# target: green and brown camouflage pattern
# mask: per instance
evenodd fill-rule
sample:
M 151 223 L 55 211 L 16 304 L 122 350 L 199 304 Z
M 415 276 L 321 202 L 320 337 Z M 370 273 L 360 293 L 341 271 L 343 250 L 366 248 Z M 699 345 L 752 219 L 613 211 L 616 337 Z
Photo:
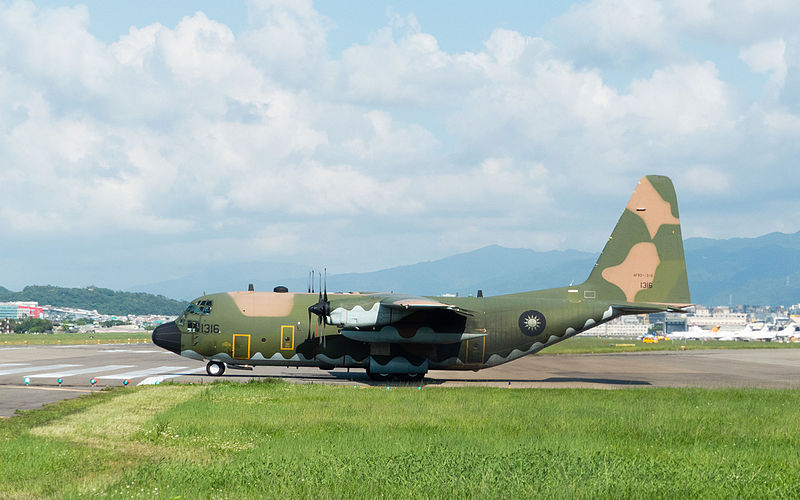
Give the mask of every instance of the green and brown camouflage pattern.
M 679 311 L 690 303 L 677 201 L 672 183 L 667 177 L 653 175 L 642 177 L 588 279 L 580 285 L 490 297 L 422 297 L 389 293 L 329 294 L 330 312 L 323 321 L 308 309 L 321 300 L 318 293 L 238 292 L 219 293 L 200 297 L 169 327 L 180 331 L 180 346 L 167 347 L 189 358 L 233 365 L 264 365 L 363 368 L 372 374 L 421 375 L 431 369 L 479 369 L 501 364 L 534 352 L 622 315 L 673 310 Z

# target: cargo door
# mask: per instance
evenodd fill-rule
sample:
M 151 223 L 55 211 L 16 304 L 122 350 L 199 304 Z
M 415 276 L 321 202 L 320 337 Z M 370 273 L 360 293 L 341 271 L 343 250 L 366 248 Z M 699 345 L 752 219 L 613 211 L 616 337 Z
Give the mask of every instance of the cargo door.
M 485 341 L 486 337 L 481 337 L 479 338 L 471 339 L 466 341 L 467 361 L 468 364 L 483 364 L 485 349 Z
M 233 353 L 232 357 L 235 359 L 250 359 L 250 340 L 251 336 L 248 334 L 233 334 Z

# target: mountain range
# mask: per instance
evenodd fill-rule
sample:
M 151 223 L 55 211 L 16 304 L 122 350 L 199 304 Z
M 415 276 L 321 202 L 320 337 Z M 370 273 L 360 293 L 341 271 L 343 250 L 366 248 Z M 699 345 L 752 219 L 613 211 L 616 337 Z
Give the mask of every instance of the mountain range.
M 487 295 L 497 295 L 580 283 L 587 278 L 598 254 L 574 250 L 539 252 L 529 249 L 509 248 L 494 245 L 440 259 L 365 273 L 332 274 L 328 276 L 329 291 L 391 291 L 427 295 L 438 295 L 446 293 L 475 294 L 479 288 Z M 713 239 L 691 238 L 685 240 L 685 251 L 690 288 L 693 302 L 708 306 L 734 304 L 765 305 L 791 304 L 800 303 L 800 232 L 791 234 L 773 233 L 754 238 Z M 206 292 L 247 289 L 248 283 L 253 283 L 257 290 L 271 290 L 274 286 L 283 285 L 294 291 L 306 291 L 308 267 L 292 263 L 253 262 L 245 264 L 211 266 L 180 279 L 132 287 L 133 291 L 149 292 L 187 300 Z
M 441 259 L 370 272 L 334 274 L 328 276 L 328 290 L 333 291 L 391 291 L 425 295 L 458 294 L 464 296 L 482 291 L 487 296 L 562 286 L 581 282 L 587 278 L 598 254 L 574 250 L 539 252 L 532 250 L 492 245 Z M 708 306 L 734 304 L 763 305 L 786 305 L 800 303 L 800 232 L 791 234 L 771 233 L 760 237 L 724 239 L 690 238 L 684 242 L 692 302 Z M 184 301 L 203 294 L 231 290 L 245 290 L 250 282 L 259 290 L 270 290 L 280 284 L 294 291 L 306 291 L 308 284 L 308 267 L 298 263 L 251 262 L 209 266 L 183 278 L 133 287 L 123 293 L 96 287 L 70 289 L 53 286 L 29 286 L 17 293 L 0 287 L 0 301 L 28 300 L 50 305 L 94 309 L 109 314 L 177 314 L 184 306 Z

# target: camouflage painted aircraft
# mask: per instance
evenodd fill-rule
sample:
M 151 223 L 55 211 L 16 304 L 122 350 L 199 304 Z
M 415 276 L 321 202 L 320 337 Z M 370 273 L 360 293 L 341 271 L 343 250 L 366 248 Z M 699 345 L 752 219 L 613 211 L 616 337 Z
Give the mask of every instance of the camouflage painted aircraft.
M 498 365 L 538 351 L 622 315 L 670 311 L 684 312 L 690 300 L 676 195 L 670 178 L 653 175 L 642 177 L 588 279 L 580 285 L 490 297 L 427 297 L 388 293 L 326 293 L 291 293 L 279 286 L 272 292 L 233 292 L 205 295 L 194 300 L 175 321 L 156 327 L 151 338 L 156 345 L 189 358 L 206 361 L 208 375 L 221 376 L 226 367 L 248 369 L 255 365 L 314 366 L 326 370 L 337 368 L 362 368 L 372 379 L 420 380 L 429 369 L 477 370 Z

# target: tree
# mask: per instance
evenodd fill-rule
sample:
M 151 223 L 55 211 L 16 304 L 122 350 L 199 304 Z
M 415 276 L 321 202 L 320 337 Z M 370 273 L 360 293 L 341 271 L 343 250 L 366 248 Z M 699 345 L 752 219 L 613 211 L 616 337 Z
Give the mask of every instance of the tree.
M 12 327 L 15 333 L 41 333 L 51 331 L 53 330 L 53 325 L 51 321 L 43 319 L 27 317 L 22 320 L 15 321 Z

